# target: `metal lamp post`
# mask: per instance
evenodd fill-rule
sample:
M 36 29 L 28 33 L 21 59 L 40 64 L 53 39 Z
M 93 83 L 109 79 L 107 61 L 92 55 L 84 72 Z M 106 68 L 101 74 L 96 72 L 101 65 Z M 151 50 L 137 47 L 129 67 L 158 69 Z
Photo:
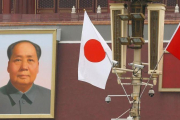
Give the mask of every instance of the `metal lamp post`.
M 128 85 L 132 85 L 133 87 L 133 91 L 131 95 L 132 99 L 132 101 L 131 102 L 127 95 L 127 97 L 129 101 L 132 106 L 129 110 L 129 115 L 134 118 L 132 119 L 135 120 L 140 120 L 140 106 L 142 93 L 145 92 L 140 93 L 142 84 L 146 86 L 145 87 L 149 85 L 151 88 L 150 90 L 151 94 L 151 98 L 154 94 L 154 90 L 152 90 L 153 86 L 152 84 L 142 82 L 143 78 L 142 79 L 142 74 L 143 64 L 141 60 L 141 50 L 142 46 L 145 42 L 143 38 L 144 37 L 143 33 L 144 27 L 145 14 L 145 10 L 149 2 L 156 1 L 154 0 L 113 0 L 116 1 L 127 1 L 128 3 L 129 4 L 117 3 L 112 3 L 110 4 L 111 16 L 111 27 L 112 43 L 113 59 L 119 62 L 119 65 L 113 68 L 113 72 L 117 74 L 119 77 L 117 78 L 125 79 L 132 79 L 132 80 L 131 84 L 125 84 Z M 162 4 L 153 6 L 152 4 L 149 4 L 150 7 L 148 9 L 148 15 L 150 12 L 149 18 L 148 18 L 152 25 L 153 24 L 157 23 L 157 26 L 153 26 L 151 29 L 149 25 L 148 26 L 148 31 L 149 46 L 150 50 L 149 48 L 148 56 L 150 60 L 145 65 L 149 66 L 149 74 L 155 73 L 155 75 L 151 75 L 150 79 L 156 81 L 156 77 L 161 74 L 162 74 L 162 64 L 159 64 L 157 68 L 156 68 L 154 72 L 150 67 L 151 66 L 155 64 L 153 63 L 158 63 L 158 59 L 162 51 L 163 37 L 164 26 L 163 26 L 164 20 L 162 22 L 162 20 L 164 16 L 164 12 L 165 10 L 163 5 Z M 126 48 L 129 48 L 134 49 L 134 58 L 133 63 L 130 63 L 132 66 L 133 71 L 129 70 L 128 70 L 124 67 L 126 64 Z M 134 74 L 132 74 L 132 78 L 125 78 L 121 77 L 125 72 L 130 71 Z M 154 10 L 158 13 L 159 21 L 154 18 L 153 19 L 153 14 Z M 129 35 L 129 21 L 131 21 L 132 29 L 132 36 Z M 160 47 L 153 49 L 153 44 L 156 40 L 158 44 Z M 152 31 L 153 27 L 163 27 L 160 31 L 160 29 Z M 123 84 L 120 79 L 118 81 L 118 82 L 123 88 L 124 90 Z M 151 59 L 155 54 L 157 59 Z M 152 50 L 154 50 L 157 52 L 152 54 Z M 153 40 L 151 39 L 153 38 L 157 38 L 158 39 Z M 155 35 L 151 35 L 154 31 Z M 121 120 L 123 119 L 119 119 L 117 120 Z M 161 19 L 161 24 L 160 22 Z

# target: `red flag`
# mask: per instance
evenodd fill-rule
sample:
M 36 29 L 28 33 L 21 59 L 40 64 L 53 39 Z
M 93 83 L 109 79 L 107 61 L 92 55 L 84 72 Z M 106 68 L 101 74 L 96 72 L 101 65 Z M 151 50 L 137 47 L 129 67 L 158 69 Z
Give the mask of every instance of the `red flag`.
M 179 24 L 174 33 L 172 37 L 165 50 L 169 52 L 173 55 L 180 60 L 180 24 Z

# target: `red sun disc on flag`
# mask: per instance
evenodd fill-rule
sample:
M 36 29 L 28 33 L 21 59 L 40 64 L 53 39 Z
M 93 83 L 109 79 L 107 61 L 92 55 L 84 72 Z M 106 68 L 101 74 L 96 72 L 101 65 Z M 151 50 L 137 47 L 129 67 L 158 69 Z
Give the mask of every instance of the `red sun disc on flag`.
M 87 60 L 89 60 L 91 62 L 98 62 L 102 61 L 105 57 L 106 54 L 103 48 L 103 47 L 99 41 L 95 39 L 91 39 L 87 41 L 84 47 L 84 54 Z

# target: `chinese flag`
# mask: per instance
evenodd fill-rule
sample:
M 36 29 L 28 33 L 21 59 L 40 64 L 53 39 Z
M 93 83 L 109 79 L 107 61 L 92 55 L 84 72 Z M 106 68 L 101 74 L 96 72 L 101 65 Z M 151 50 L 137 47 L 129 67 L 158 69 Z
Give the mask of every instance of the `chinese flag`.
M 169 52 L 173 55 L 180 60 L 180 24 L 179 24 L 174 33 L 172 37 L 165 50 Z

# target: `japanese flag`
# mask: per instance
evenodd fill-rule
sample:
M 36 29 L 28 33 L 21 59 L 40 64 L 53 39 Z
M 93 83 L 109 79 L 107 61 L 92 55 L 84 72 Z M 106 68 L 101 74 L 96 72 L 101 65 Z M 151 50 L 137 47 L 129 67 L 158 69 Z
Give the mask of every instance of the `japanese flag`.
M 180 24 L 179 24 L 176 29 L 170 41 L 165 50 L 166 50 L 172 54 L 177 58 L 180 60 Z
M 86 10 L 84 14 L 84 19 L 82 33 L 80 49 L 79 61 L 78 68 L 78 80 L 86 82 L 91 84 L 95 86 L 100 88 L 105 89 L 106 84 L 111 68 L 112 53 L 111 50 L 105 41 L 96 29 L 90 20 L 86 12 Z

